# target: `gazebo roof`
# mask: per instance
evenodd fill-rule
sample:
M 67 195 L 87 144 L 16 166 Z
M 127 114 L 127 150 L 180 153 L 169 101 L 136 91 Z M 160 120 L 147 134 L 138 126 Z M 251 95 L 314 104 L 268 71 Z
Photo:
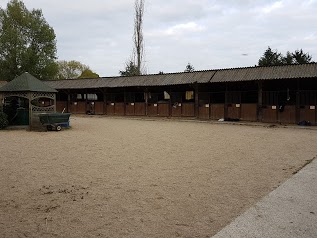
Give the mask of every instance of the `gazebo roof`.
M 17 77 L 0 88 L 0 92 L 52 92 L 56 93 L 57 91 L 41 81 L 33 76 L 27 72 Z

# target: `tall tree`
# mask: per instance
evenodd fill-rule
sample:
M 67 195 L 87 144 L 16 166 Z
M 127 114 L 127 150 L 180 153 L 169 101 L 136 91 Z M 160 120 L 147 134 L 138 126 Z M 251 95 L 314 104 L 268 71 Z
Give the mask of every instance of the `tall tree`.
M 133 52 L 134 56 L 134 64 L 137 66 L 138 74 L 142 74 L 142 62 L 144 54 L 144 50 L 143 31 L 143 26 L 144 6 L 144 0 L 136 0 L 134 9 L 135 9 L 134 29 L 134 37 L 133 35 L 134 41 L 134 48 Z
M 283 59 L 281 53 L 279 53 L 276 51 L 272 51 L 272 50 L 269 46 L 268 49 L 264 52 L 263 56 L 259 59 L 258 64 L 258 66 L 269 66 L 282 65 L 283 63 Z
M 81 74 L 79 77 L 79 78 L 84 79 L 100 78 L 98 77 L 100 76 L 96 73 L 94 73 L 91 69 L 85 69 Z
M 57 74 L 57 66 L 55 62 L 56 58 L 56 37 L 53 29 L 46 21 L 40 9 L 36 9 L 28 10 L 22 1 L 18 0 L 11 0 L 7 5 L 7 9 L 0 8 L 0 80 L 11 80 L 17 76 L 27 71 L 40 79 L 51 79 Z
M 294 61 L 295 64 L 299 64 L 312 63 L 312 58 L 308 53 L 304 53 L 302 49 L 298 50 L 297 50 L 293 53 L 292 54 Z
M 144 5 L 144 0 L 135 0 L 134 11 L 135 11 L 134 24 L 133 45 L 133 50 L 131 59 L 127 61 L 125 66 L 125 70 L 119 72 L 121 76 L 128 76 L 141 75 L 144 67 L 142 63 L 144 54 L 143 28 Z
M 276 51 L 272 51 L 272 50 L 269 46 L 268 49 L 264 52 L 263 56 L 259 59 L 258 66 L 272 66 L 277 65 L 296 64 L 300 64 L 313 63 L 312 58 L 308 53 L 304 53 L 302 49 L 298 50 L 297 50 L 293 53 L 287 51 L 286 56 L 284 56 L 280 53 Z
M 294 60 L 293 55 L 291 52 L 287 51 L 286 56 L 283 56 L 282 59 L 282 63 L 285 64 L 294 64 Z
M 185 72 L 193 72 L 195 70 L 193 66 L 189 63 L 186 65 L 186 67 L 184 71 Z
M 140 75 L 140 73 L 136 64 L 131 60 L 126 63 L 126 65 L 125 70 L 119 72 L 121 76 L 135 76 Z
M 74 60 L 68 61 L 62 60 L 57 62 L 58 66 L 58 73 L 56 78 L 59 79 L 68 79 L 87 78 L 97 78 L 100 76 L 94 72 L 86 65 L 81 63 L 81 62 Z

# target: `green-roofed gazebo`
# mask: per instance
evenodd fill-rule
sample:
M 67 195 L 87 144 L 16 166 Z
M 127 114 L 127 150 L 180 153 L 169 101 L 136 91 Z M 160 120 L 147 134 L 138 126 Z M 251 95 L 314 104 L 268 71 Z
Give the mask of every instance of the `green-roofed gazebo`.
M 39 113 L 56 112 L 56 95 L 57 91 L 41 81 L 30 74 L 26 72 L 21 75 L 17 77 L 0 88 L 0 94 L 2 94 L 3 111 L 8 115 L 10 125 L 28 125 L 30 130 L 34 129 L 39 128 L 40 124 L 39 119 Z

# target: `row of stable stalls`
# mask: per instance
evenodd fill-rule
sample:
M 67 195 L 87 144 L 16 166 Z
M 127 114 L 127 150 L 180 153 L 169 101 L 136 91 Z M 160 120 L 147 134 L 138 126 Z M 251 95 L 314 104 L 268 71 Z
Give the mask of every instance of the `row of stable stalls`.
M 307 79 L 290 79 L 288 80 L 272 80 L 262 81 L 240 82 L 220 84 L 214 84 L 209 91 L 199 91 L 199 118 L 206 119 L 215 119 L 224 118 L 227 120 L 257 121 L 269 123 L 278 123 L 293 124 L 306 121 L 314 125 L 317 125 L 317 112 L 316 108 L 317 102 L 317 80 Z
M 73 113 L 78 113 L 95 114 L 117 116 L 140 116 L 179 117 L 195 117 L 197 108 L 195 108 L 195 95 L 199 95 L 195 92 L 197 85 L 197 78 L 201 78 L 207 83 L 210 78 L 210 72 L 193 72 L 195 73 L 180 74 L 182 73 L 171 74 L 129 77 L 122 77 L 80 80 L 55 81 L 46 82 L 59 91 L 57 98 L 57 111 L 67 111 Z
M 90 89 L 83 93 L 81 90 L 68 90 L 68 92 L 60 91 L 57 97 L 57 111 L 67 111 L 72 113 L 85 114 L 91 114 L 115 116 L 138 116 L 185 117 L 195 117 L 195 108 L 194 89 L 189 85 L 187 90 L 182 85 L 181 87 L 167 87 L 163 89 L 158 87 L 148 88 L 132 87 L 134 88 L 120 88 L 106 89 L 102 92 L 99 90 Z
M 208 120 L 208 119 L 217 120 L 223 118 L 227 120 L 260 121 L 261 122 L 294 124 L 305 120 L 316 126 L 317 84 L 317 64 L 309 64 L 304 67 L 297 65 L 292 66 L 258 67 L 187 73 L 186 79 L 176 84 L 146 85 L 131 83 L 133 87 L 118 83 L 115 87 L 83 88 L 77 87 L 76 89 L 66 88 L 60 88 L 57 97 L 57 111 L 67 111 L 73 113 L 84 113 L 116 116 L 193 117 Z M 117 77 L 121 80 L 131 81 L 136 79 L 128 77 Z M 140 76 L 150 78 L 158 75 Z M 174 77 L 181 74 L 170 74 Z M 197 77 L 205 78 L 199 81 Z M 256 75 L 253 71 L 259 71 Z

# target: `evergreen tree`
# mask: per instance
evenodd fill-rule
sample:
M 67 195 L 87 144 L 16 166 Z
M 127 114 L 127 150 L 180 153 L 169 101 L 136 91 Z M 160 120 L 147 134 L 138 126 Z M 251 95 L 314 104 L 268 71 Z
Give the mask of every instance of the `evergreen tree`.
M 185 72 L 193 72 L 195 70 L 193 66 L 189 63 L 188 63 L 184 71 Z
M 282 65 L 283 63 L 283 59 L 281 53 L 279 53 L 276 51 L 272 51 L 272 50 L 269 46 L 268 49 L 264 52 L 263 56 L 259 59 L 258 66 L 269 66 Z
M 126 63 L 126 66 L 124 71 L 119 71 L 119 72 L 121 76 L 135 76 L 140 75 L 139 68 L 138 70 L 137 64 L 136 66 L 132 60 L 130 60 L 130 61 Z
M 293 53 L 292 54 L 294 61 L 295 64 L 299 64 L 312 63 L 312 58 L 308 53 L 304 53 L 302 49 L 298 50 L 297 50 Z

